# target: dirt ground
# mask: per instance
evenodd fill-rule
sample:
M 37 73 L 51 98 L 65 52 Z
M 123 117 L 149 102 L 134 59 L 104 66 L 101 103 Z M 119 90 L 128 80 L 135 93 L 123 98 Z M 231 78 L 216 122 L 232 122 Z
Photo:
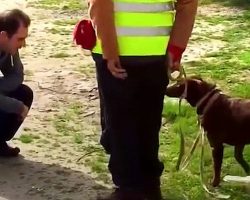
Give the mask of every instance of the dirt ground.
M 79 100 L 85 104 L 86 109 L 86 113 L 93 112 L 96 119 L 96 124 L 98 124 L 98 99 L 92 97 L 97 95 L 96 89 L 96 84 L 94 76 L 90 78 L 79 72 L 76 69 L 81 63 L 87 65 L 92 63 L 91 57 L 87 55 L 73 45 L 71 35 L 52 34 L 49 30 L 53 27 L 53 21 L 58 20 L 68 19 L 69 16 L 47 10 L 31 7 L 26 0 L 1 0 L 0 10 L 16 7 L 24 10 L 32 17 L 32 24 L 30 28 L 30 35 L 27 41 L 27 47 L 20 52 L 25 69 L 26 75 L 25 83 L 33 89 L 35 98 L 32 109 L 23 125 L 20 129 L 17 136 L 18 138 L 22 134 L 24 130 L 28 130 L 34 134 L 46 139 L 47 142 L 41 145 L 32 143 L 28 144 L 24 144 L 17 140 L 12 141 L 11 144 L 21 147 L 21 156 L 13 159 L 0 159 L 0 200 L 90 200 L 94 200 L 97 195 L 101 195 L 109 190 L 109 187 L 98 182 L 91 174 L 89 169 L 82 164 L 77 164 L 76 161 L 80 156 L 73 145 L 63 141 L 58 134 L 53 134 L 55 128 L 49 119 L 54 116 L 58 115 L 69 103 L 73 99 L 74 101 Z M 197 59 L 208 51 L 212 51 L 223 47 L 223 43 L 211 41 L 203 45 L 191 43 L 186 53 L 185 60 Z M 62 48 L 71 56 L 60 58 L 56 58 L 52 56 Z M 194 32 L 203 31 L 196 27 Z M 72 30 L 72 25 L 67 28 Z M 61 143 L 57 146 L 54 144 Z
M 56 15 L 51 11 L 29 7 L 28 3 L 24 0 L 1 0 L 1 10 L 12 8 L 20 8 L 27 12 L 32 18 L 32 24 L 30 28 L 30 36 L 27 41 L 27 47 L 20 52 L 25 69 L 26 75 L 26 79 L 25 83 L 31 87 L 34 91 L 34 101 L 33 106 L 26 121 L 20 129 L 18 135 L 22 133 L 24 129 L 28 129 L 36 135 L 44 136 L 48 142 L 42 145 L 24 144 L 17 140 L 12 141 L 11 144 L 21 147 L 21 157 L 12 159 L 0 159 L 0 200 L 71 200 L 90 200 L 95 199 L 97 195 L 109 190 L 96 182 L 90 174 L 89 170 L 82 165 L 77 164 L 76 161 L 81 155 L 73 150 L 75 149 L 66 143 L 56 148 L 54 144 L 59 140 L 58 135 L 48 135 L 54 132 L 54 126 L 48 118 L 55 116 L 60 110 L 67 106 L 69 99 L 81 100 L 88 103 L 89 108 L 88 112 L 94 109 L 98 112 L 97 100 L 89 101 L 90 91 L 97 86 L 94 77 L 90 80 L 75 70 L 73 66 L 79 66 L 79 63 L 88 63 L 92 62 L 89 56 L 85 56 L 81 51 L 72 45 L 72 40 L 71 35 L 62 36 L 49 33 L 48 30 L 53 26 L 52 22 L 55 18 L 62 19 L 69 16 Z M 61 58 L 53 58 L 52 55 L 59 51 L 58 47 L 55 47 L 55 42 L 62 43 L 61 48 L 64 44 L 66 51 L 73 57 Z M 40 88 L 52 88 L 55 92 Z

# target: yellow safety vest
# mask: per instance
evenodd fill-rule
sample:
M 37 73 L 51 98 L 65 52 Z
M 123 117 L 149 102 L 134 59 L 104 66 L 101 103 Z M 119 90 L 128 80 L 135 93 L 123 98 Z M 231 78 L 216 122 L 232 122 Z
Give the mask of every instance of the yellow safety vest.
M 114 0 L 114 12 L 116 29 L 119 48 L 119 52 L 120 56 L 146 56 L 161 55 L 165 55 L 169 39 L 170 34 L 173 24 L 175 14 L 174 11 L 174 4 L 173 0 Z M 102 54 L 101 42 L 98 38 L 96 45 L 93 50 L 94 53 Z

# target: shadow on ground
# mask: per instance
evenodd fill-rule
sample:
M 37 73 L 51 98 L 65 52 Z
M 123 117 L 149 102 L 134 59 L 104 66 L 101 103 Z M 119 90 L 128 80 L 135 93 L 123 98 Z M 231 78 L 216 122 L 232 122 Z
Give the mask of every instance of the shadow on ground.
M 57 165 L 51 165 L 33 161 L 27 160 L 22 156 L 16 158 L 6 159 L 0 158 L 0 200 L 94 200 L 99 196 L 107 193 L 109 189 L 108 189 L 97 183 L 90 176 L 79 171 L 75 171 L 69 168 L 67 168 Z

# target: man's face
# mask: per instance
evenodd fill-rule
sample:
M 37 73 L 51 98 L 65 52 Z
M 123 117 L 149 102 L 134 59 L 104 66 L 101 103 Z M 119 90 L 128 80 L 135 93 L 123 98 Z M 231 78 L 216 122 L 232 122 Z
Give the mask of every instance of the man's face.
M 1 32 L 2 41 L 1 39 L 2 46 L 1 49 L 7 53 L 9 53 L 13 55 L 19 50 L 17 49 L 23 48 L 21 47 L 25 46 L 25 39 L 27 38 L 28 34 L 28 28 L 23 26 L 21 23 L 20 26 L 16 33 L 10 37 L 8 37 L 8 35 L 5 31 Z

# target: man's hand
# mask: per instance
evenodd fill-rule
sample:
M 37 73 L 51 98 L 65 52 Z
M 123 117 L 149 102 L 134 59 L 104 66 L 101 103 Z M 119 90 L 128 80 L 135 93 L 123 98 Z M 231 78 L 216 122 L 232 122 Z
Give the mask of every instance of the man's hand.
M 167 66 L 171 73 L 175 71 L 180 71 L 180 60 L 174 60 L 173 55 L 171 52 L 168 52 L 167 55 Z
M 23 105 L 23 107 L 22 111 L 20 115 L 20 120 L 23 121 L 26 117 L 29 111 L 29 108 L 25 105 Z
M 127 77 L 127 73 L 125 69 L 123 69 L 120 63 L 119 58 L 118 59 L 108 60 L 107 62 L 107 66 L 112 75 L 117 78 L 122 79 L 126 79 Z

